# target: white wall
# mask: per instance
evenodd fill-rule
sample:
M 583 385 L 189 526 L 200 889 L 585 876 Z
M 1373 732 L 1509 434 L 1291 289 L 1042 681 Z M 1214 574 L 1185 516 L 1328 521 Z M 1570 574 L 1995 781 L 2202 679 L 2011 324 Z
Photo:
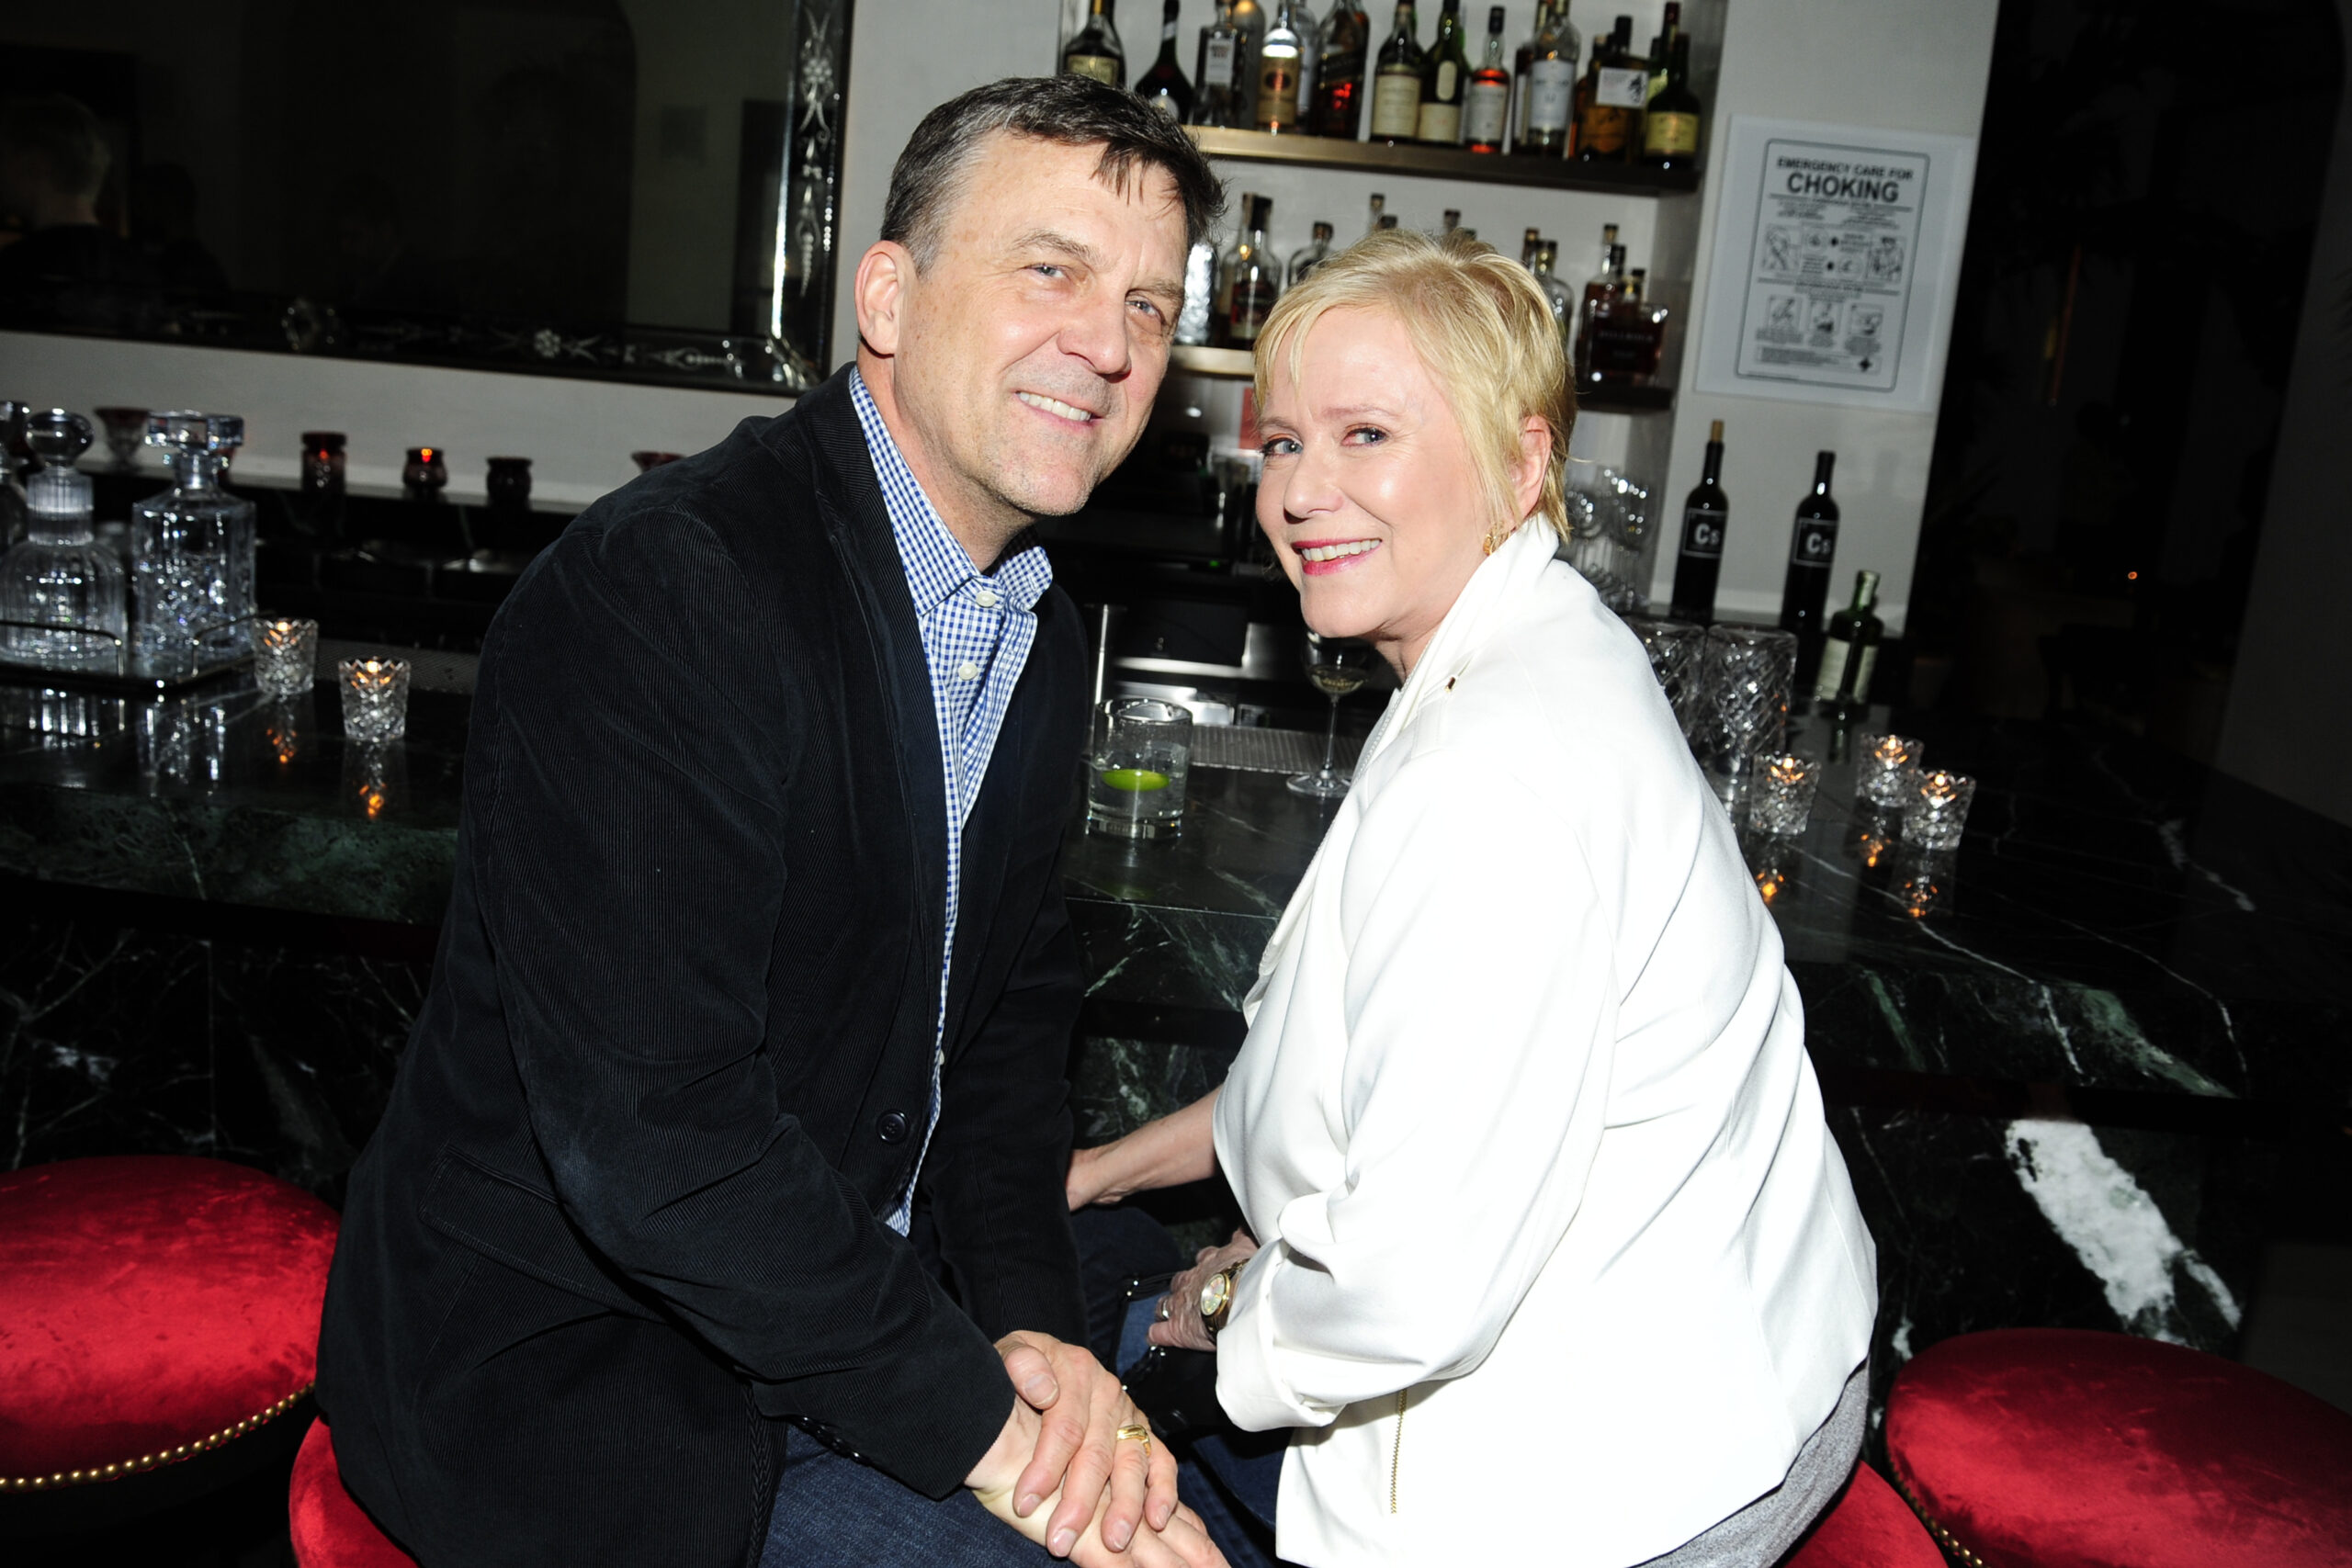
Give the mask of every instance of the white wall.
M 1854 570 L 1869 568 L 1882 572 L 1882 615 L 1895 633 L 1905 623 L 1936 423 L 1935 415 L 1849 410 L 1740 396 L 1702 395 L 1687 388 L 1678 400 L 1671 459 L 1664 489 L 1677 520 L 1680 499 L 1698 479 L 1710 420 L 1727 424 L 1724 482 L 1732 508 L 1717 601 L 1719 613 L 1741 619 L 1770 619 L 1778 614 L 1794 505 L 1809 487 L 1816 450 L 1838 452 L 1836 491 L 1842 516 L 1833 600 L 1849 593 Z M 1729 7 L 1713 121 L 1738 113 L 1859 126 L 1974 136 L 1980 128 L 1998 0 L 1739 0 Z M 1719 165 L 1707 174 L 1690 319 L 1702 313 L 1723 175 Z M 1670 590 L 1674 551 L 1660 550 L 1652 594 L 1663 600 Z M 1949 342 L 1950 299 L 1936 333 Z
M 2352 423 L 2352 343 L 2344 335 L 2339 302 L 2352 299 L 2352 93 L 2341 100 L 2275 461 L 2217 762 L 2219 768 L 2342 822 L 2352 824 L 2352 626 L 2341 605 L 2352 580 L 2352 536 L 2344 499 L 2343 448 Z M 2352 0 L 2338 0 L 2345 38 L 2352 44 Z

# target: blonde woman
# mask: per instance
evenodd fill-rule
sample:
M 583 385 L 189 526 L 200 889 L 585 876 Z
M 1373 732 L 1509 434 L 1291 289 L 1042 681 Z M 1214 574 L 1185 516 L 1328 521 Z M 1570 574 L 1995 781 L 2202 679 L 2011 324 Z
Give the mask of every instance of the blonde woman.
M 1369 639 L 1403 681 L 1262 960 L 1246 1045 L 1218 1095 L 1072 1162 L 1072 1206 L 1224 1171 L 1250 1228 L 1177 1281 L 1151 1339 L 1216 1351 L 1218 1400 L 1242 1429 L 1292 1428 L 1274 1506 L 1280 1555 L 1299 1563 L 1771 1563 L 1850 1476 L 1860 1441 L 1866 1352 L 1875 1308 L 1874 1252 L 1826 1125 L 1780 940 L 1635 639 L 1555 552 L 1571 407 L 1558 336 L 1532 279 L 1489 248 L 1391 231 L 1354 245 L 1279 301 L 1256 350 L 1265 468 L 1258 516 L 1318 634 Z

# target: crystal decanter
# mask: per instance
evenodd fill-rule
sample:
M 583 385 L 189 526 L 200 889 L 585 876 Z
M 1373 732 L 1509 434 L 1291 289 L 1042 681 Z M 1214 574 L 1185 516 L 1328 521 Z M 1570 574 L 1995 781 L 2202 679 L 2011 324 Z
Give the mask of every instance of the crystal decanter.
M 175 485 L 132 508 L 133 654 L 144 670 L 154 674 L 183 674 L 232 662 L 251 653 L 255 569 L 255 508 L 220 487 L 229 457 L 243 442 L 242 418 L 182 410 L 151 416 L 146 442 L 165 451 L 174 473 Z
M 75 459 L 92 445 L 94 432 L 87 419 L 62 409 L 28 414 L 24 443 L 41 464 L 27 484 L 28 536 L 0 559 L 0 643 L 10 660 L 61 671 L 119 671 L 127 631 L 124 573 L 115 552 L 94 538 L 91 480 L 75 468 Z

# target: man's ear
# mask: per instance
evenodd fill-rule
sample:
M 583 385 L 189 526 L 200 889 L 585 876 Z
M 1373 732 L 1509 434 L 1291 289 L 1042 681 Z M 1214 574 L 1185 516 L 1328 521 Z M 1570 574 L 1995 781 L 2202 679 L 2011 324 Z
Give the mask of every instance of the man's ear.
M 916 270 L 911 254 L 901 244 L 888 241 L 876 241 L 864 254 L 855 272 L 854 290 L 860 340 L 876 354 L 888 356 L 898 353 L 900 332 L 900 311 Z

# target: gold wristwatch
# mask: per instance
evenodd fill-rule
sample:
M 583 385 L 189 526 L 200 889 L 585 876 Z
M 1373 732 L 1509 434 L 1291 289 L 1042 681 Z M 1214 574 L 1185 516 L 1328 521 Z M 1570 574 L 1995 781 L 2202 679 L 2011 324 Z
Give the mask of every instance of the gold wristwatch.
M 1235 1281 L 1242 1265 L 1236 1263 L 1209 1277 L 1201 1289 L 1198 1305 L 1205 1326 L 1213 1336 L 1224 1327 L 1231 1311 Z

